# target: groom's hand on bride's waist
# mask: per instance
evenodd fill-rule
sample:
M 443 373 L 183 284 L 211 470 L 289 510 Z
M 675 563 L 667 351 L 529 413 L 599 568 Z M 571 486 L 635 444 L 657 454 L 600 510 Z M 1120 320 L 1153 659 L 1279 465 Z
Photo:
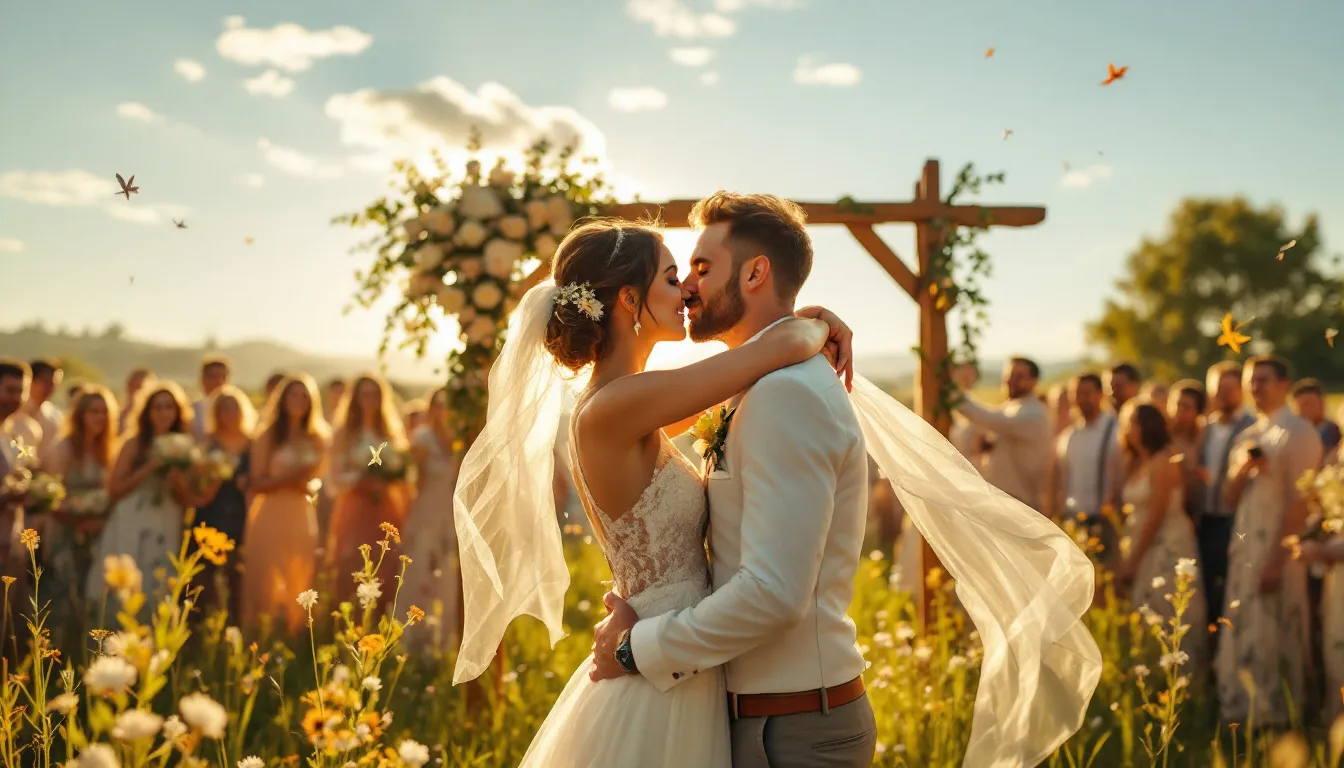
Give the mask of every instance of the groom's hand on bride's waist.
M 610 613 L 595 626 L 593 649 L 593 667 L 589 674 L 591 680 L 598 681 L 617 678 L 628 674 L 618 661 L 616 652 L 622 641 L 638 620 L 638 615 L 623 599 L 609 591 L 604 597 L 604 602 Z

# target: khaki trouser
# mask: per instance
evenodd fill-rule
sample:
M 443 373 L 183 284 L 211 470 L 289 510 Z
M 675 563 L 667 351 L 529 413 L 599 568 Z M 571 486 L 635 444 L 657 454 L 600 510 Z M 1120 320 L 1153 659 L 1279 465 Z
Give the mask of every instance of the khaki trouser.
M 874 712 L 866 694 L 855 701 L 830 709 L 828 713 L 817 712 L 773 717 L 737 719 L 731 722 L 732 768 L 866 768 L 872 764 L 876 750 L 877 734 Z

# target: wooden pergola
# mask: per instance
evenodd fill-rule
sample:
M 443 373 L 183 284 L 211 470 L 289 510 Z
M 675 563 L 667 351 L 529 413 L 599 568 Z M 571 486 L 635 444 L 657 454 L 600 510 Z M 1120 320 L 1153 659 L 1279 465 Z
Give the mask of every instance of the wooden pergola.
M 920 308 L 919 339 L 924 355 L 919 362 L 914 408 L 943 434 L 948 435 L 949 415 L 938 410 L 938 396 L 942 389 L 941 377 L 948 352 L 946 314 L 950 307 L 940 307 L 937 293 L 930 290 L 930 281 L 925 278 L 944 241 L 942 226 L 992 226 L 1026 227 L 1042 223 L 1046 214 L 1045 207 L 952 205 L 942 201 L 938 160 L 928 159 L 916 184 L 913 201 L 900 202 L 801 203 L 811 225 L 844 225 L 872 257 Z M 686 227 L 694 200 L 676 200 L 664 203 L 625 203 L 612 208 L 612 215 L 629 220 L 661 220 L 664 227 Z M 915 225 L 916 272 L 876 233 L 874 226 L 887 223 L 910 223 Z M 924 574 L 941 565 L 925 541 L 922 562 Z M 931 594 L 921 586 L 924 594 L 919 602 L 923 621 L 931 601 Z

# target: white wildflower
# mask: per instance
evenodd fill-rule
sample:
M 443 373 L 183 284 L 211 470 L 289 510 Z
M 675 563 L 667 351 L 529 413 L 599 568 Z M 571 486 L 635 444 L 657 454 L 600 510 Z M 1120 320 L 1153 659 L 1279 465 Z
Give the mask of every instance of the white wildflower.
M 908 624 L 903 622 L 898 625 L 896 632 L 896 638 L 902 641 L 908 641 L 914 638 L 916 634 L 914 629 Z
M 1146 665 L 1141 664 L 1134 666 L 1133 671 L 1136 677 L 1141 679 L 1147 677 L 1150 673 L 1149 669 Z
M 928 646 L 920 646 L 915 649 L 914 654 L 917 659 L 922 662 L 927 662 L 933 654 L 933 649 Z
M 179 702 L 179 710 L 185 723 L 209 738 L 222 738 L 228 722 L 228 714 L 224 707 L 204 693 L 196 692 L 183 697 Z
M 362 682 L 362 689 L 376 693 L 382 689 L 382 682 L 379 677 L 373 676 L 366 676 Z
M 80 751 L 78 758 L 65 763 L 67 768 L 119 768 L 120 764 L 116 753 L 112 747 L 106 744 L 97 743 L 88 745 Z
M 350 679 L 351 671 L 347 665 L 339 664 L 332 669 L 332 683 L 339 685 L 343 685 Z
M 265 768 L 265 762 L 261 757 L 253 755 L 255 756 L 248 756 L 237 762 L 237 768 Z
M 1179 666 L 1184 664 L 1189 661 L 1189 657 L 1186 652 L 1178 650 L 1172 653 L 1163 654 L 1160 660 L 1160 665 L 1163 669 L 1167 669 L 1173 666 Z
M 181 720 L 177 715 L 171 715 L 164 723 L 162 727 L 162 732 L 165 740 L 170 743 L 174 742 L 186 734 L 189 729 Z
M 1152 579 L 1151 583 L 1152 589 L 1162 589 L 1166 584 L 1165 578 L 1161 576 L 1157 576 Z
M 102 656 L 95 660 L 85 672 L 84 681 L 89 690 L 95 693 L 102 693 L 109 694 L 124 691 L 136 681 L 138 674 L 136 668 L 123 659 L 109 656 Z
M 403 740 L 398 748 L 398 755 L 401 760 L 414 768 L 419 768 L 429 762 L 429 752 L 428 747 L 415 741 L 410 739 Z
M 1180 558 L 1177 563 L 1175 569 L 1178 576 L 1192 579 L 1196 577 L 1197 573 L 1197 567 L 1195 558 Z
M 949 670 L 956 670 L 964 668 L 967 666 L 968 662 L 967 658 L 959 654 L 951 656 L 948 660 L 948 666 Z
M 305 610 L 311 610 L 316 604 L 318 600 L 318 594 L 316 590 L 309 589 L 304 591 L 298 595 L 297 600 L 298 604 Z
M 359 584 L 357 591 L 357 596 L 361 609 L 367 609 L 376 603 L 382 594 L 381 589 L 381 582 L 378 578 Z
M 68 692 L 60 694 L 52 699 L 48 703 L 48 709 L 56 712 L 61 715 L 68 715 L 75 707 L 78 703 L 78 695 Z
M 235 626 L 230 626 L 225 628 L 225 640 L 231 648 L 235 654 L 241 653 L 243 644 L 243 637 L 240 629 Z
M 130 709 L 122 712 L 118 717 L 111 731 L 112 738 L 122 741 L 134 741 L 151 737 L 158 733 L 163 723 L 163 718 L 154 713 L 138 709 Z
M 873 637 L 873 641 L 876 646 L 880 648 L 890 648 L 894 647 L 895 643 L 892 635 L 887 632 L 878 632 Z

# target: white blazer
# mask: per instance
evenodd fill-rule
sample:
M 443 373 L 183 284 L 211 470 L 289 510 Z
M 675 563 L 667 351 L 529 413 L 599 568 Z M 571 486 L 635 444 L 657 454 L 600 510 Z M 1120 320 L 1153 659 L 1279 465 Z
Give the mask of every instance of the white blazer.
M 865 667 L 852 620 L 847 617 L 866 524 L 868 460 L 863 436 L 844 385 L 824 357 L 767 374 L 738 399 L 725 446 L 725 465 L 707 479 L 714 592 L 694 607 L 637 622 L 631 636 L 632 653 L 640 672 L 662 692 L 703 669 L 726 664 L 728 691 L 740 694 L 794 693 L 839 685 L 861 675 Z

